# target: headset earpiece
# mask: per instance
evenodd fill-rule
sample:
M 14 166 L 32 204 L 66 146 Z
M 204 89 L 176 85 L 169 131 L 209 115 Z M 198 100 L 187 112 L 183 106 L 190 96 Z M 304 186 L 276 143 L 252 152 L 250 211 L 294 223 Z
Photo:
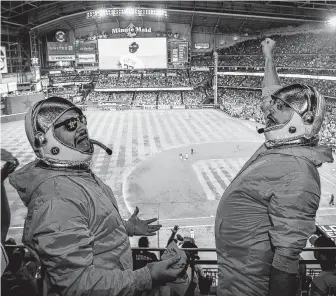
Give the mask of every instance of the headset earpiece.
M 314 121 L 314 114 L 313 116 L 312 112 L 306 112 L 308 113 L 304 114 L 303 118 L 304 122 L 308 124 L 312 124 Z
M 40 131 L 37 130 L 37 124 L 36 119 L 37 118 L 33 119 L 33 124 L 34 142 L 34 146 L 39 149 L 47 144 L 47 140 L 44 133 Z M 41 101 L 41 103 L 37 105 L 35 110 L 32 112 L 38 114 L 43 104 L 43 101 Z
M 34 145 L 36 148 L 40 148 L 46 145 L 47 144 L 47 140 L 44 134 L 45 133 L 39 132 L 34 135 L 35 139 L 34 140 Z

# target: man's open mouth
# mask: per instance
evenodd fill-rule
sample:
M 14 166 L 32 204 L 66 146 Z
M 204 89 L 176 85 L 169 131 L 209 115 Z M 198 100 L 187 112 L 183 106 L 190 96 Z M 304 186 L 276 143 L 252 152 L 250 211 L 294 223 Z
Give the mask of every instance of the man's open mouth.
M 267 118 L 266 121 L 266 126 L 268 127 L 273 126 L 277 124 L 276 120 L 270 115 L 269 115 L 265 118 Z
M 83 142 L 83 141 L 88 139 L 88 134 L 86 133 L 84 134 L 82 134 L 77 138 L 76 143 L 77 145 Z

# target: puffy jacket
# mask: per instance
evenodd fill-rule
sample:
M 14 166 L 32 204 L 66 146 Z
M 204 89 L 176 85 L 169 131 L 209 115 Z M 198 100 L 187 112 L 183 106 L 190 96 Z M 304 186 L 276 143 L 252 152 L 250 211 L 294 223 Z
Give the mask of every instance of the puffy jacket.
M 23 242 L 36 256 L 46 271 L 47 290 L 49 295 L 54 292 L 61 295 L 132 295 L 137 291 L 151 289 L 152 282 L 148 266 L 133 272 L 132 255 L 128 235 L 131 231 L 131 226 L 120 217 L 118 206 L 111 189 L 89 170 L 53 169 L 44 166 L 37 162 L 31 162 L 10 176 L 10 182 L 17 190 L 28 211 L 24 227 Z
M 315 230 L 315 218 L 319 203 L 321 191 L 319 174 L 316 168 L 325 162 L 333 162 L 331 149 L 324 147 L 308 147 L 302 146 L 267 149 L 263 144 L 243 167 L 224 193 L 218 207 L 215 223 L 215 232 L 219 271 L 218 296 L 264 296 L 268 295 L 271 266 L 286 272 L 296 274 L 298 270 L 298 262 L 300 253 L 305 246 L 308 238 Z

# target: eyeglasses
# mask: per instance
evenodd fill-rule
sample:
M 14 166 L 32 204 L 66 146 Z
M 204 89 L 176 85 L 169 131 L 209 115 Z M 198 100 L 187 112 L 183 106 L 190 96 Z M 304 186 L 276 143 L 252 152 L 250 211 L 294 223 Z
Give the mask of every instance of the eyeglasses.
M 55 125 L 54 128 L 56 129 L 64 125 L 68 131 L 74 131 L 76 130 L 78 125 L 78 121 L 80 121 L 82 124 L 87 125 L 87 120 L 85 115 L 81 115 L 77 117 L 73 117 L 66 119 L 66 120 Z

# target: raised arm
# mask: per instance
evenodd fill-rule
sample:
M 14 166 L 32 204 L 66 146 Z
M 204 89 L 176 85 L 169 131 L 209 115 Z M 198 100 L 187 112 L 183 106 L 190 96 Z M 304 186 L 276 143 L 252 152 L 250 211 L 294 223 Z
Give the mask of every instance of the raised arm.
M 275 46 L 275 41 L 269 38 L 267 38 L 261 43 L 262 45 L 262 49 L 265 59 L 265 71 L 263 80 L 262 85 L 263 88 L 272 86 L 277 85 L 281 85 L 280 80 L 278 76 L 274 62 L 273 50 Z
M 281 84 L 276 69 L 274 62 L 273 50 L 276 42 L 269 38 L 267 38 L 260 44 L 262 45 L 262 49 L 265 59 L 265 71 L 262 84 L 262 96 L 264 100 L 266 100 L 270 99 L 270 95 L 274 93 L 276 91 L 281 88 Z

